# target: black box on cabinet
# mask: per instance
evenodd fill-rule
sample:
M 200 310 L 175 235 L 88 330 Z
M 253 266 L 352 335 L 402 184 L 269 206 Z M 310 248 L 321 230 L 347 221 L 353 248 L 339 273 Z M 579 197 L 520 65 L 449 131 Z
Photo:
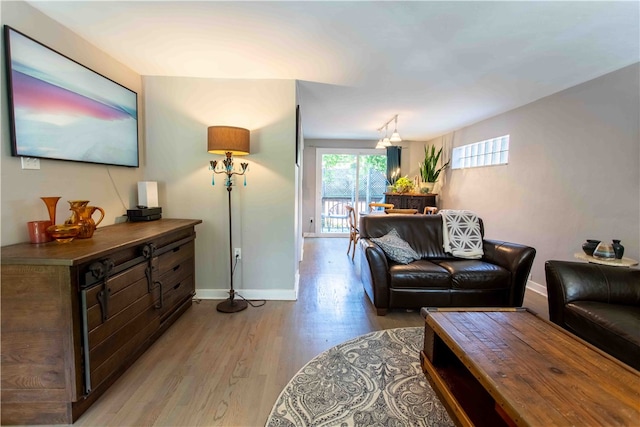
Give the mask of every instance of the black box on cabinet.
M 159 219 L 162 217 L 162 207 L 155 207 L 153 208 L 149 208 L 135 209 L 127 210 L 127 215 L 128 219 L 132 222 L 147 221 L 151 221 Z

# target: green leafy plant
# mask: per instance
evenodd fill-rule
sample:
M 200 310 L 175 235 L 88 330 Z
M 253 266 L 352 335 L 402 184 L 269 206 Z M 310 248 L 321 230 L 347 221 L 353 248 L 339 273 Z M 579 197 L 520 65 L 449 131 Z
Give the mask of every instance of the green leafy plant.
M 410 180 L 407 176 L 403 176 L 405 177 L 398 178 L 394 186 L 396 192 L 400 193 L 404 193 L 411 192 L 414 188 L 414 184 L 412 180 Z
M 435 145 L 432 145 L 429 150 L 425 144 L 424 150 L 425 152 L 424 162 L 420 163 L 419 164 L 420 175 L 423 182 L 436 182 L 441 172 L 449 165 L 448 161 L 439 168 L 437 167 L 440 157 L 442 153 L 442 148 L 436 152 Z

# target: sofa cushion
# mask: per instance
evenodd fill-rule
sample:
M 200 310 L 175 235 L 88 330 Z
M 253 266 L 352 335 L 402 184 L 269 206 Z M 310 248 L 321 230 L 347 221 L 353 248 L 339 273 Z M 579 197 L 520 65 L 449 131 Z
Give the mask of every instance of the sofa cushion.
M 607 302 L 613 304 L 640 305 L 640 270 L 574 262 L 560 261 L 548 261 L 545 265 L 545 271 L 547 275 L 547 287 L 551 284 L 554 289 L 561 289 L 564 296 L 562 300 L 567 302 L 578 301 L 594 301 Z
M 501 289 L 510 287 L 511 273 L 498 265 L 488 263 L 480 260 L 462 260 L 445 260 L 435 261 L 439 266 L 446 270 L 451 277 L 452 283 L 451 285 L 452 289 L 472 289 L 476 290 L 483 289 Z
M 446 254 L 443 247 L 442 232 L 442 217 L 438 215 L 362 215 L 360 219 L 360 237 L 369 239 L 382 236 L 386 234 L 392 229 L 396 229 L 401 238 L 408 242 L 415 251 L 424 259 L 441 258 L 454 258 L 451 254 Z
M 590 301 L 575 301 L 566 305 L 564 314 L 566 327 L 580 337 L 636 369 L 640 369 L 640 307 L 636 306 Z
M 408 264 L 390 264 L 389 269 L 390 281 L 389 283 L 391 288 L 436 289 L 451 289 L 451 277 L 448 271 L 434 263 L 427 260 L 418 260 Z
M 407 242 L 400 237 L 395 229 L 391 229 L 386 235 L 378 238 L 372 238 L 371 240 L 381 247 L 387 257 L 394 261 L 404 264 L 409 263 L 420 258 L 420 256 L 411 247 Z

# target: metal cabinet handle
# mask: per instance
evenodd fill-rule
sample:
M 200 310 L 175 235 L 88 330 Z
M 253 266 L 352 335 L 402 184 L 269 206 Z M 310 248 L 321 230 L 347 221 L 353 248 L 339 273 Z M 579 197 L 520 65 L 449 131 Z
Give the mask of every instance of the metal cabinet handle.
M 111 290 L 108 286 L 108 280 L 115 267 L 115 263 L 112 259 L 108 258 L 103 260 L 95 262 L 90 265 L 89 269 L 94 277 L 102 281 L 102 290 L 96 295 L 101 308 L 101 318 L 103 323 L 107 321 L 109 314 L 108 308 L 109 304 L 108 305 Z
M 157 309 L 162 309 L 164 306 L 163 287 L 163 285 L 161 281 L 155 281 L 154 283 L 158 285 L 159 290 L 160 294 L 159 299 L 159 304 L 156 304 L 154 307 Z
M 105 288 L 98 293 L 97 297 L 100 304 L 102 317 L 102 321 L 103 323 L 107 321 L 108 317 L 108 306 L 111 289 L 109 288 Z

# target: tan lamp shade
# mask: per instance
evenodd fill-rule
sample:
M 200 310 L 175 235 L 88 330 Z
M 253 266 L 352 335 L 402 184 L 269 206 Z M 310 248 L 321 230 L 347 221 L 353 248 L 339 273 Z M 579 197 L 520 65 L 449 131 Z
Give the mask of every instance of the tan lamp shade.
M 215 154 L 226 154 L 227 152 L 231 152 L 233 156 L 249 155 L 250 151 L 250 131 L 247 129 L 237 127 L 225 126 L 212 126 L 208 128 L 208 152 Z

